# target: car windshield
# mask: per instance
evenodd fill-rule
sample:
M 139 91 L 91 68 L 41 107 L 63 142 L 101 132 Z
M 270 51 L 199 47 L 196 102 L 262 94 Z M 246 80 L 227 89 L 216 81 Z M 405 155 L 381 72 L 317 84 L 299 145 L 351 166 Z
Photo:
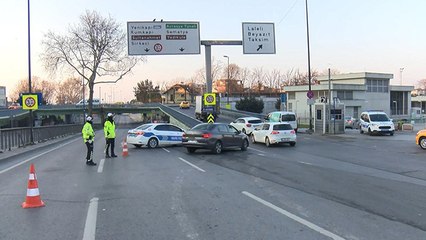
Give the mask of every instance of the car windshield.
M 295 120 L 295 115 L 289 114 L 285 115 L 282 115 L 282 121 L 295 121 L 296 119 Z
M 147 124 L 143 124 L 145 125 L 142 125 L 136 128 L 138 130 L 143 130 L 147 129 L 153 125 Z
M 389 121 L 389 117 L 388 119 L 387 115 L 383 114 L 370 114 L 370 120 L 373 121 Z
M 202 124 L 198 125 L 192 128 L 191 130 L 210 130 L 212 129 L 214 125 L 210 124 Z
M 263 122 L 259 119 L 257 120 L 249 120 L 248 123 L 254 124 L 258 124 Z
M 273 126 L 273 130 L 293 130 L 293 129 L 290 124 L 278 124 Z

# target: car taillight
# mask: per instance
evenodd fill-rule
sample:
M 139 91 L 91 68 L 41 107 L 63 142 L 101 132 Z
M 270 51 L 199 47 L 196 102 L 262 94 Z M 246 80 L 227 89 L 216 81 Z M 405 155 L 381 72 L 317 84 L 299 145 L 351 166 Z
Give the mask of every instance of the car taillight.
M 279 134 L 281 132 L 277 131 L 272 131 L 271 134 Z
M 293 130 L 289 133 L 291 134 L 295 134 L 295 131 Z
M 185 138 L 186 136 L 186 134 L 184 132 L 182 135 L 182 138 Z
M 251 124 L 249 123 L 246 124 L 247 127 L 251 127 Z
M 213 135 L 210 133 L 204 133 L 203 135 L 202 133 L 202 138 L 209 138 Z
M 137 130 L 136 135 L 143 135 L 145 133 L 142 131 L 138 131 Z

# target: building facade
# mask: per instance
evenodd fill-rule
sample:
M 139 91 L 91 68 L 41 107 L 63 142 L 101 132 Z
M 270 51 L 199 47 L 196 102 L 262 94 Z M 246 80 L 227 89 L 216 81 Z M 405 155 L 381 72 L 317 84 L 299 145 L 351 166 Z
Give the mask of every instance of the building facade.
M 6 108 L 7 106 L 6 90 L 6 87 L 4 86 L 0 86 L 0 108 Z
M 390 81 L 393 77 L 393 74 L 363 72 L 359 73 L 355 73 L 332 75 L 329 81 L 329 76 L 322 76 L 318 77 L 319 84 L 311 85 L 314 96 L 313 100 L 317 102 L 326 102 L 332 105 L 335 103 L 343 103 L 345 106 L 345 116 L 350 116 L 358 118 L 363 111 L 372 110 L 380 110 L 386 112 L 391 118 L 398 119 L 409 118 L 411 111 L 411 91 L 415 88 L 412 86 L 399 86 L 390 85 Z M 288 111 L 292 111 L 296 113 L 299 118 L 305 118 L 309 119 L 309 108 L 307 95 L 308 89 L 308 85 L 300 86 L 288 86 L 284 89 L 287 94 L 287 101 L 286 106 Z

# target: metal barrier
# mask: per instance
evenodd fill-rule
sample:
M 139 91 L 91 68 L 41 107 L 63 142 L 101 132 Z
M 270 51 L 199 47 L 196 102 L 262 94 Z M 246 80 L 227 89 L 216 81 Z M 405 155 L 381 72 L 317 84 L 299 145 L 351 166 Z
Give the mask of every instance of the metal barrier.
M 10 128 L 0 129 L 0 150 L 3 151 L 8 150 L 12 150 L 12 148 L 23 147 L 31 144 L 31 131 L 30 127 L 26 127 L 22 128 Z M 34 142 L 42 142 L 51 139 L 81 132 L 82 126 L 81 124 L 73 124 L 71 125 L 60 125 L 48 126 L 34 127 L 33 132 Z

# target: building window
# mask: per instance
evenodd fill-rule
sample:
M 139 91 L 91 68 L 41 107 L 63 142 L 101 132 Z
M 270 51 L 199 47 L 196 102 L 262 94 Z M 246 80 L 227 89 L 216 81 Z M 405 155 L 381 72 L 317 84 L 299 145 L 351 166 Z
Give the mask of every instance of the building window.
M 288 92 L 287 95 L 288 100 L 294 100 L 295 98 L 295 92 Z
M 337 91 L 337 97 L 341 100 L 353 100 L 353 91 Z
M 342 110 L 340 109 L 330 109 L 330 113 L 333 119 L 334 116 L 334 119 L 339 120 L 343 119 L 342 118 Z
M 368 92 L 380 92 L 385 93 L 389 92 L 389 80 L 368 79 L 367 79 L 366 81 L 367 91 Z
M 322 110 L 321 109 L 317 109 L 316 114 L 316 119 L 318 120 L 322 120 Z
M 292 103 L 288 103 L 288 111 L 293 112 L 292 106 L 294 105 Z

